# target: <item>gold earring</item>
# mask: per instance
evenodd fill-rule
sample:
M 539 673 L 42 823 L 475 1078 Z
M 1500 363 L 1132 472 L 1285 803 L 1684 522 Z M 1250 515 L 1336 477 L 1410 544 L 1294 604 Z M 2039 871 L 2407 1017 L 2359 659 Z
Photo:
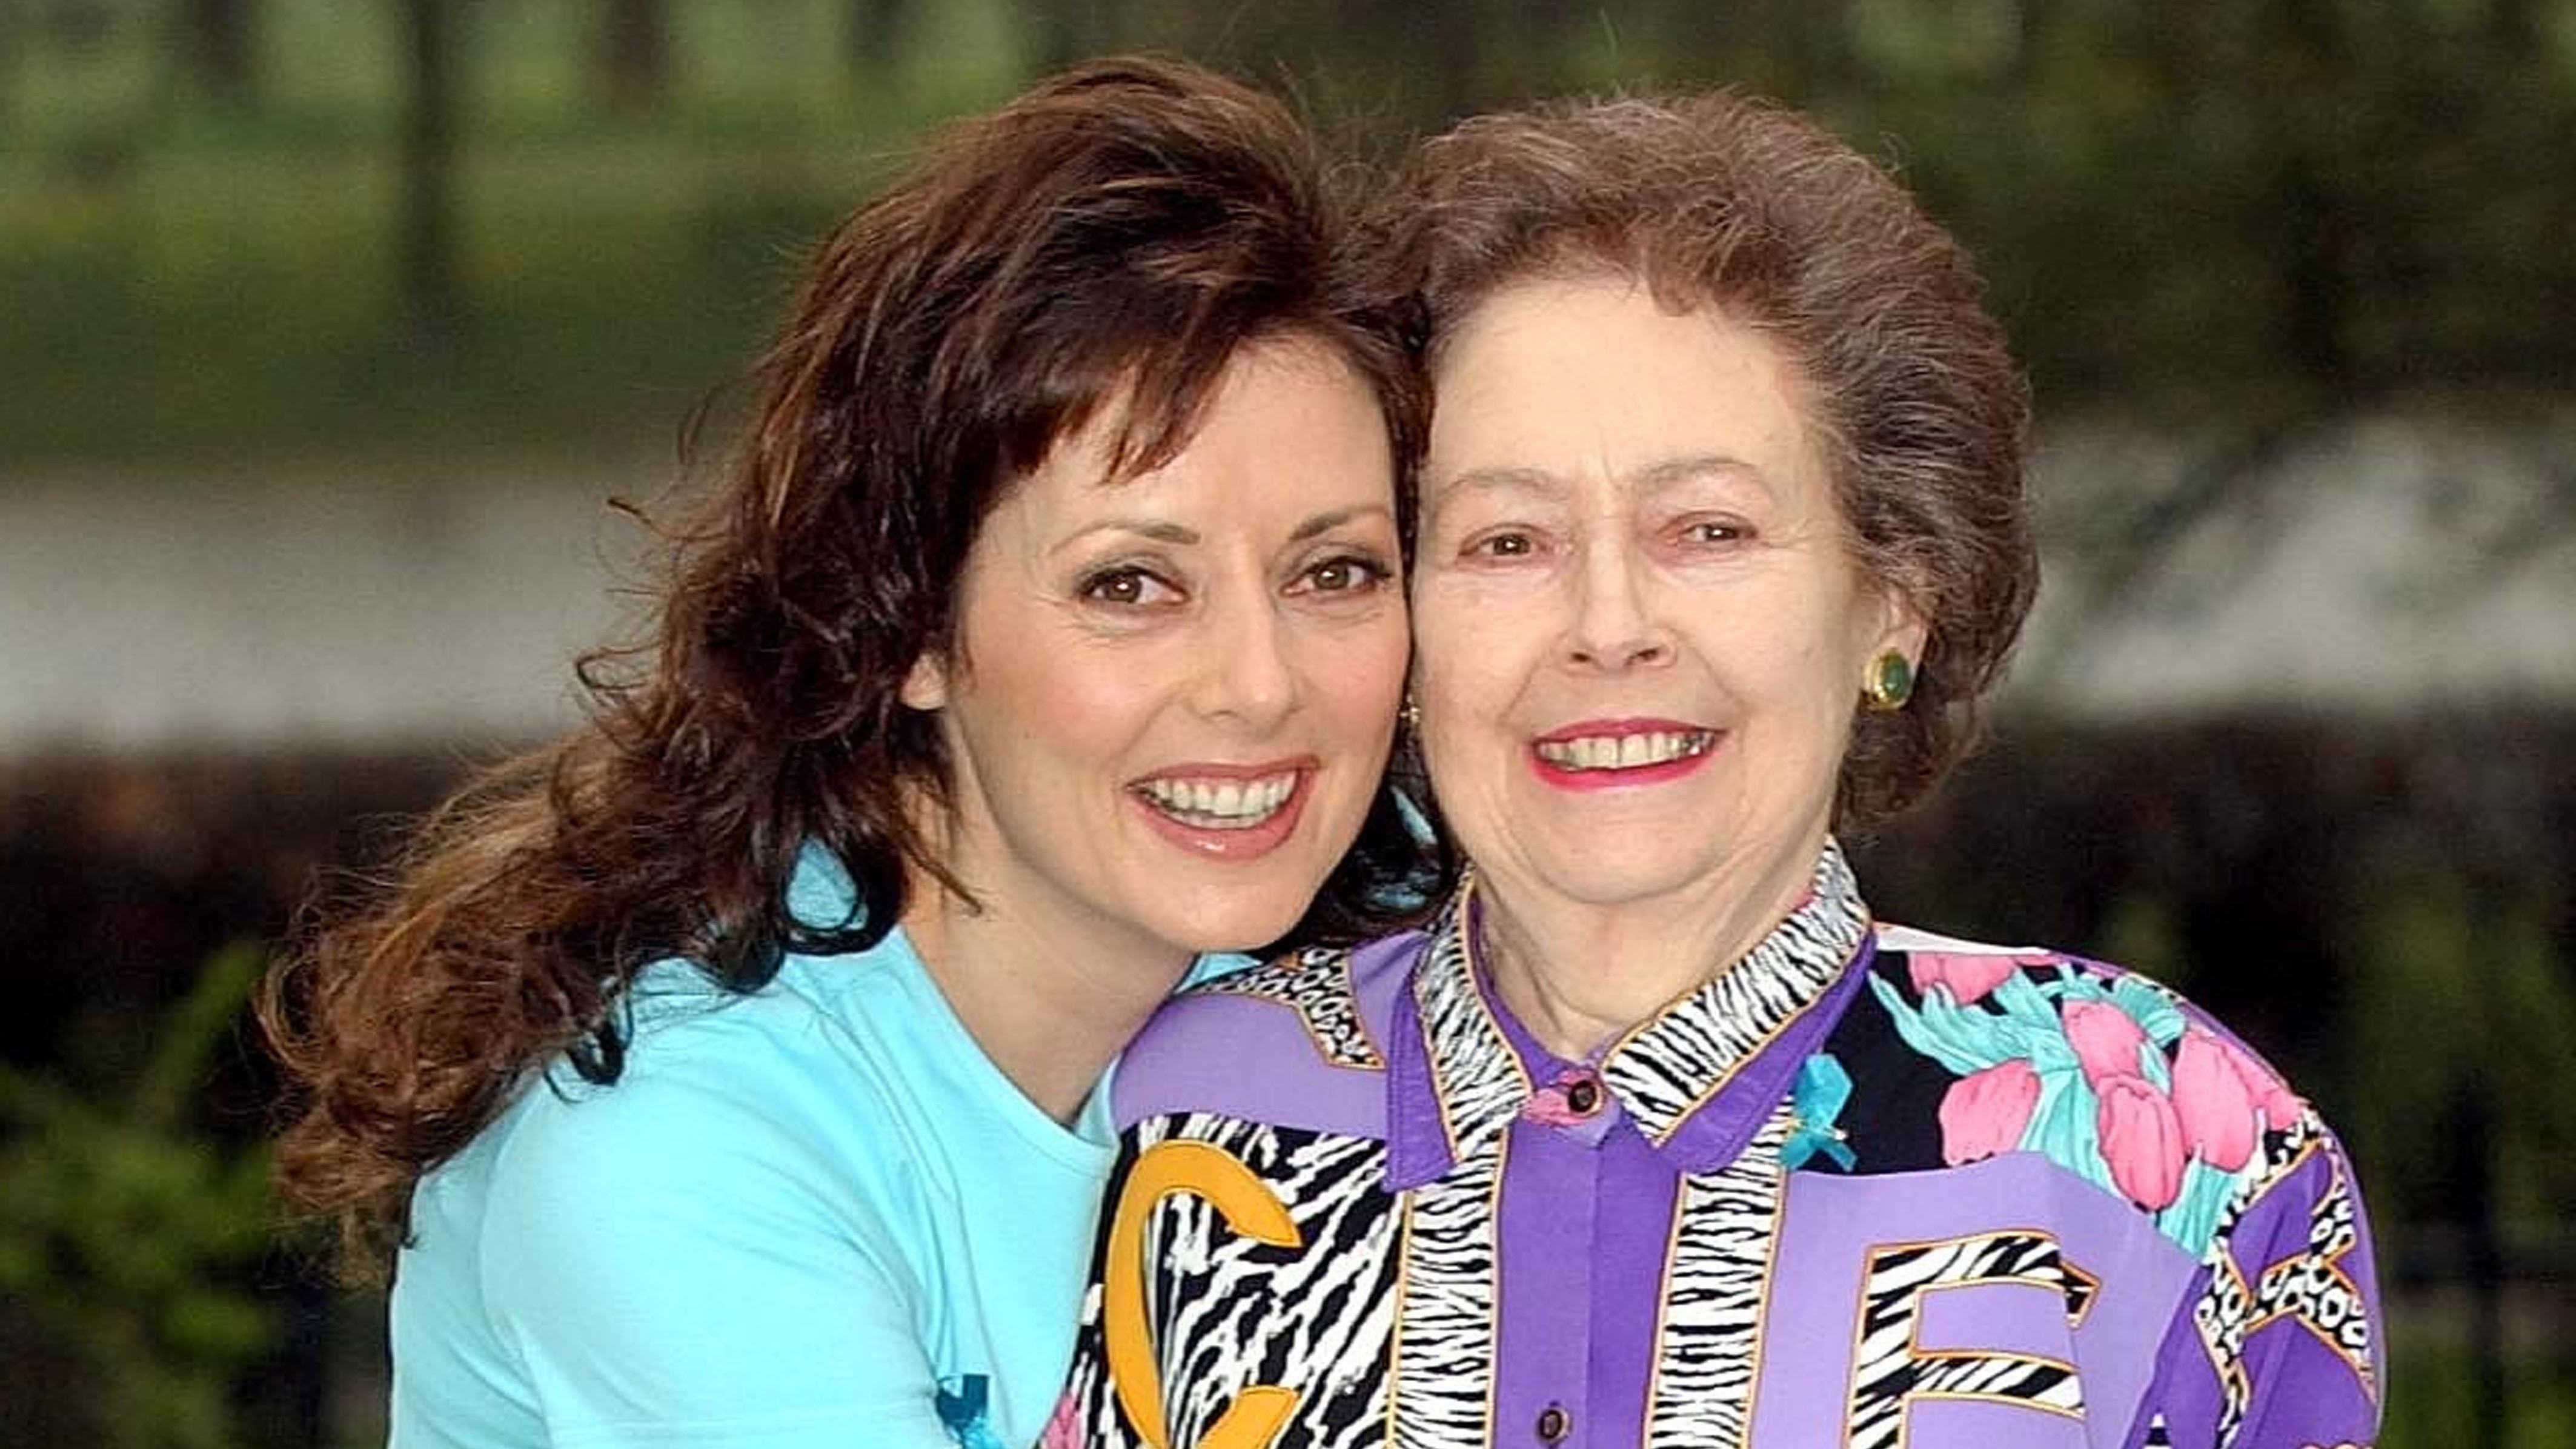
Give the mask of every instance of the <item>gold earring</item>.
M 1911 698 L 1915 684 L 1914 665 L 1900 652 L 1892 649 L 1881 653 L 1871 662 L 1861 692 L 1865 706 L 1872 712 L 1889 713 L 1901 711 Z
M 1400 723 L 1405 732 L 1418 737 L 1421 725 L 1421 717 L 1418 701 L 1409 689 L 1404 695 L 1399 714 Z

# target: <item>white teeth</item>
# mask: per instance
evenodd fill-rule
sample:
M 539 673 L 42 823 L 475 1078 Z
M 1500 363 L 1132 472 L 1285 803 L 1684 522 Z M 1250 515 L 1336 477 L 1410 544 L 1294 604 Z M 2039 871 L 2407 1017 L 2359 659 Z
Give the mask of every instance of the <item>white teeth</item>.
M 1213 829 L 1244 829 L 1259 825 L 1278 812 L 1294 790 L 1297 777 L 1293 771 L 1249 781 L 1150 779 L 1137 787 L 1138 794 L 1166 814 L 1195 827 Z
M 1704 753 L 1714 741 L 1710 731 L 1645 732 L 1618 736 L 1590 736 L 1540 742 L 1536 747 L 1541 758 L 1558 767 L 1584 771 L 1625 769 L 1660 764 Z

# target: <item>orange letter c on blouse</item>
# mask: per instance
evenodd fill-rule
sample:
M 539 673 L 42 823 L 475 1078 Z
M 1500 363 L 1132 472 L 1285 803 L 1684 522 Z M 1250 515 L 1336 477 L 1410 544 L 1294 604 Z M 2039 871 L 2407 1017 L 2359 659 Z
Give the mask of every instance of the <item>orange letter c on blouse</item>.
M 1155 1449 L 1169 1449 L 1169 1437 L 1144 1291 L 1143 1235 L 1148 1214 L 1167 1197 L 1187 1192 L 1206 1199 L 1232 1230 L 1279 1247 L 1299 1247 L 1303 1242 L 1283 1204 L 1247 1167 L 1218 1148 L 1194 1140 L 1167 1140 L 1143 1151 L 1120 1193 L 1107 1246 L 1103 1290 L 1106 1359 L 1120 1407 L 1143 1440 Z M 1200 1449 L 1266 1449 L 1295 1408 L 1297 1393 L 1278 1386 L 1251 1385 L 1210 1425 Z

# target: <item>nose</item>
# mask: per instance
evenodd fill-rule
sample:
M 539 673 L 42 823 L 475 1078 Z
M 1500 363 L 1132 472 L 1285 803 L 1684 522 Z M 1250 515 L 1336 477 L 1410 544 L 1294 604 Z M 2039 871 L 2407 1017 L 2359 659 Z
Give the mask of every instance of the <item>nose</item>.
M 1603 538 L 1585 550 L 1583 563 L 1574 576 L 1575 605 L 1567 640 L 1568 662 L 1596 670 L 1612 672 L 1664 663 L 1673 653 L 1668 635 L 1657 619 L 1638 573 L 1638 561 L 1623 539 Z
M 1230 719 L 1256 730 L 1276 726 L 1298 707 L 1303 687 L 1283 621 L 1265 599 L 1225 604 L 1211 611 L 1209 628 L 1201 642 L 1206 657 L 1199 661 L 1193 705 L 1207 719 Z

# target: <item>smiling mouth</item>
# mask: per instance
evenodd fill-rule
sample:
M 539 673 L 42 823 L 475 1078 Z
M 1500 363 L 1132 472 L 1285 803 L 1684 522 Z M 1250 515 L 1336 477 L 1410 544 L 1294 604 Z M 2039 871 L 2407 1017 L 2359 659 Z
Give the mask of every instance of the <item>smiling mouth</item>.
M 1295 792 L 1298 776 L 1294 770 L 1247 780 L 1194 780 L 1178 778 L 1156 778 L 1132 786 L 1133 793 L 1156 811 L 1191 828 L 1207 830 L 1246 830 L 1258 827 L 1279 814 Z
M 1556 768 L 1571 771 L 1612 771 L 1666 764 L 1706 753 L 1714 745 L 1715 731 L 1661 731 L 1540 740 L 1534 746 L 1539 758 Z

